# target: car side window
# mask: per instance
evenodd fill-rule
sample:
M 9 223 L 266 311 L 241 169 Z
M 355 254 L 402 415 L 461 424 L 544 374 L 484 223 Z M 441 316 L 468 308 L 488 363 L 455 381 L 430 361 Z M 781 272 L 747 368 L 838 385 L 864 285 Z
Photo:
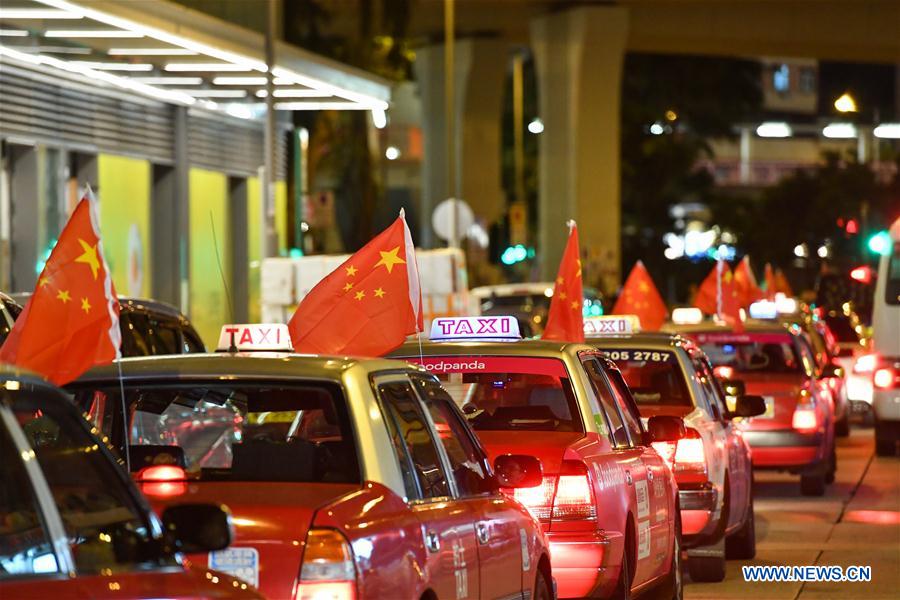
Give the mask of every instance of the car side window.
M 177 328 L 172 322 L 160 321 L 150 317 L 149 322 L 150 327 L 149 331 L 155 354 L 176 354 L 180 353 L 179 333 Z
M 620 415 L 607 380 L 598 362 L 594 358 L 582 361 L 594 390 L 600 402 L 609 424 L 609 432 L 608 437 L 613 447 L 618 448 L 630 447 L 630 443 L 625 425 Z
M 17 419 L 35 453 L 66 529 L 77 571 L 84 574 L 116 573 L 159 565 L 161 560 L 173 560 L 161 556 L 149 525 L 144 517 L 136 496 L 131 494 L 115 464 L 100 448 L 96 439 L 89 435 L 85 423 L 75 415 L 54 407 L 48 402 L 35 403 L 27 399 L 17 399 L 13 407 Z M 62 398 L 52 398 L 59 403 Z
M 401 473 L 405 470 L 404 477 L 407 495 L 411 499 L 424 499 L 450 496 L 450 490 L 437 447 L 431 434 L 429 426 L 410 383 L 397 381 L 378 385 L 378 394 L 381 401 L 386 422 L 401 464 Z
M 120 315 L 120 327 L 122 331 L 123 341 L 123 356 L 147 356 L 152 355 L 151 346 L 145 335 L 149 327 L 146 317 L 136 313 L 123 311 Z
M 712 419 L 721 419 L 724 415 L 717 403 L 716 392 L 713 381 L 713 374 L 705 368 L 702 362 L 699 358 L 695 357 L 691 361 L 701 392 L 703 402 L 701 406 L 702 410 L 707 413 Z
M 43 522 L 42 515 L 29 477 L 7 429 L 0 424 L 0 581 L 28 575 L 58 573 L 59 569 L 53 547 Z
M 709 400 L 720 420 L 724 421 L 728 419 L 729 411 L 725 399 L 725 395 L 714 373 L 712 366 L 707 358 L 704 356 L 698 359 L 701 370 L 705 378 L 706 385 L 704 386 L 708 391 Z
M 797 336 L 797 344 L 804 370 L 808 377 L 814 377 L 817 373 L 816 364 L 813 352 L 809 345 L 809 343 L 803 336 Z
M 182 353 L 203 353 L 206 351 L 203 343 L 191 328 L 182 328 L 183 348 Z
M 615 400 L 619 408 L 626 428 L 631 439 L 632 445 L 638 446 L 643 444 L 643 428 L 640 421 L 640 418 L 629 389 L 617 370 L 609 370 L 607 375 L 612 387 Z
M 448 457 L 457 488 L 461 496 L 473 496 L 494 493 L 497 489 L 490 474 L 485 456 L 473 441 L 468 429 L 461 419 L 451 397 L 435 382 L 419 377 L 413 377 L 416 387 L 422 395 L 435 427 L 439 439 Z

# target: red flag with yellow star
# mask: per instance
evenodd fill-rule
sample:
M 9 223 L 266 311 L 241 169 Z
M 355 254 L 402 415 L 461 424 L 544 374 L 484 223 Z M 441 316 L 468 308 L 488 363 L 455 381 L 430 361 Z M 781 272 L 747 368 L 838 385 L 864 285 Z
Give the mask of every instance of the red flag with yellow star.
M 725 261 L 719 260 L 700 286 L 695 296 L 693 304 L 707 314 L 715 315 L 733 327 L 736 332 L 743 332 L 743 322 L 741 318 L 741 299 L 738 286 L 732 271 Z
M 770 263 L 766 263 L 764 272 L 765 292 L 766 297 L 770 300 L 774 300 L 775 293 L 778 291 L 774 271 Z
M 668 312 L 666 305 L 653 282 L 652 278 L 642 262 L 638 260 L 629 275 L 615 304 L 611 314 L 633 314 L 639 317 L 642 329 L 652 331 L 658 331 L 666 320 Z
M 93 366 L 109 363 L 118 358 L 121 339 L 119 324 L 119 306 L 109 271 L 103 255 L 99 228 L 92 196 L 88 191 L 72 213 L 40 275 L 34 292 L 0 350 L 0 360 L 41 374 L 57 385 L 63 385 L 75 379 Z
M 741 306 L 748 307 L 752 303 L 763 298 L 765 295 L 758 286 L 756 279 L 749 261 L 749 257 L 745 255 L 734 269 L 734 277 L 740 298 Z
M 584 342 L 583 317 L 583 295 L 582 274 L 577 227 L 573 221 L 569 221 L 570 231 L 568 241 L 561 260 L 548 314 L 547 323 L 541 339 L 575 342 Z
M 314 287 L 300 304 L 288 324 L 295 351 L 303 353 L 378 356 L 386 354 L 404 342 L 407 336 L 423 330 L 422 301 L 414 247 L 402 210 L 398 219 Z

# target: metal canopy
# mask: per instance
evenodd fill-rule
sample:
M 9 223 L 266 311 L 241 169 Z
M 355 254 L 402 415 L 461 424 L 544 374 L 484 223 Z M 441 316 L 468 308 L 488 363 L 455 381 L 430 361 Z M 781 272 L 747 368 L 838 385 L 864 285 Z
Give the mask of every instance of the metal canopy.
M 61 69 L 167 102 L 219 110 L 241 118 L 257 118 L 264 113 L 266 68 L 263 35 L 164 0 L 4 0 L 0 8 L 0 56 Z M 383 79 L 281 42 L 276 44 L 275 107 L 282 110 L 387 110 L 391 88 Z

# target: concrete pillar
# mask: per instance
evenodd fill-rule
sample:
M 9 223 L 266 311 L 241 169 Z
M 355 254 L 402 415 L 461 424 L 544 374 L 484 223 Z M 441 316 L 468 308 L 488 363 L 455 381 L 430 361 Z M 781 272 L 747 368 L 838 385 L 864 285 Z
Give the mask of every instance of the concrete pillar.
M 553 279 L 567 238 L 566 219 L 577 219 L 585 264 L 586 284 L 603 285 L 606 290 L 616 289 L 621 279 L 620 166 L 620 106 L 622 71 L 628 27 L 628 10 L 615 6 L 578 8 L 537 18 L 531 22 L 531 40 L 536 63 L 539 95 L 539 111 L 545 127 L 540 139 L 539 158 L 538 254 L 542 278 Z
M 471 206 L 477 218 L 491 224 L 505 214 L 505 200 L 502 189 L 501 170 L 501 130 L 504 83 L 509 56 L 507 44 L 501 40 L 489 38 L 457 39 L 455 50 L 455 99 L 457 131 L 455 137 L 457 176 L 456 186 L 461 198 Z M 422 180 L 422 202 L 420 210 L 421 244 L 425 247 L 440 245 L 431 228 L 431 217 L 434 207 L 449 196 L 446 153 L 447 149 L 444 104 L 444 67 L 443 44 L 437 44 L 418 49 L 415 67 L 422 105 L 424 149 Z

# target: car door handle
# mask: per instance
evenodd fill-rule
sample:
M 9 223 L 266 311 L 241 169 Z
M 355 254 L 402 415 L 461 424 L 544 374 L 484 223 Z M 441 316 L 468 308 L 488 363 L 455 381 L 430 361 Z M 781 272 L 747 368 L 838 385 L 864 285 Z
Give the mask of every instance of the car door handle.
M 476 536 L 480 544 L 486 544 L 489 542 L 490 538 L 488 526 L 483 522 L 478 522 L 475 526 Z
M 425 536 L 425 543 L 426 547 L 429 551 L 433 553 L 437 553 L 440 549 L 440 537 L 437 533 L 432 531 L 428 531 Z
M 632 485 L 633 483 L 633 479 L 630 470 L 625 470 L 625 481 L 627 485 Z

